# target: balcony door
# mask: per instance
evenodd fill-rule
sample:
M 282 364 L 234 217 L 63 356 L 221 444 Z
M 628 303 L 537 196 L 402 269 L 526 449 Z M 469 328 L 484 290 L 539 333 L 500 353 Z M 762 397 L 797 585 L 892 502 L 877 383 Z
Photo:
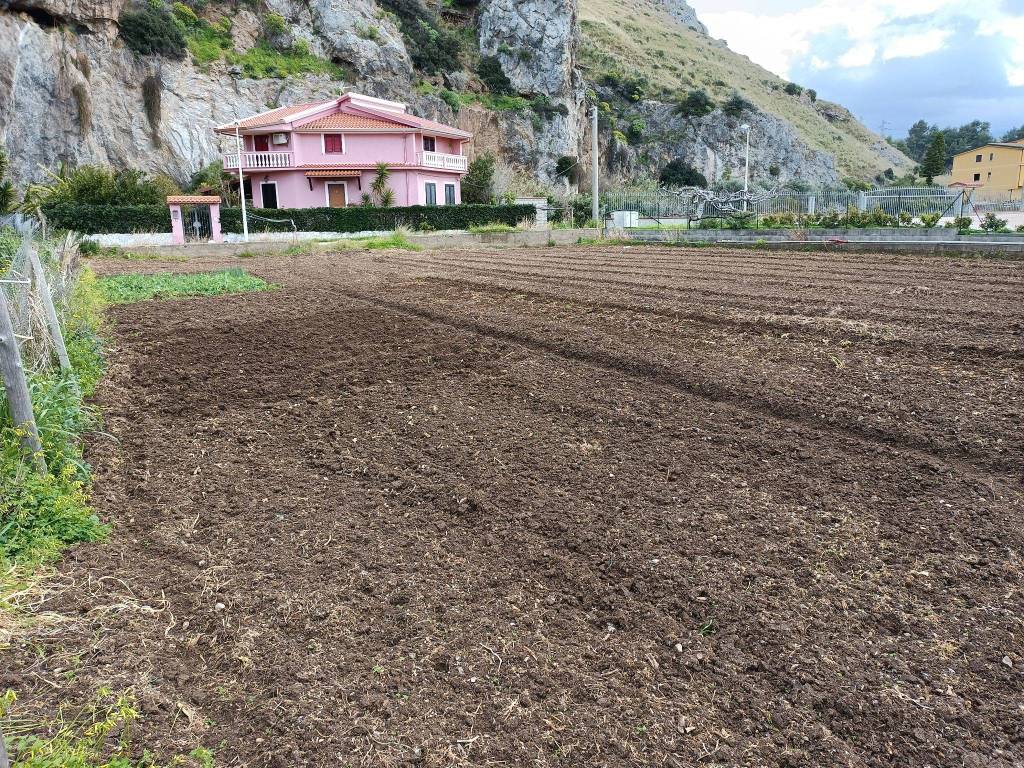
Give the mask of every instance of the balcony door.
M 259 152 L 266 152 L 270 151 L 269 136 L 265 135 L 254 135 L 254 151 Z

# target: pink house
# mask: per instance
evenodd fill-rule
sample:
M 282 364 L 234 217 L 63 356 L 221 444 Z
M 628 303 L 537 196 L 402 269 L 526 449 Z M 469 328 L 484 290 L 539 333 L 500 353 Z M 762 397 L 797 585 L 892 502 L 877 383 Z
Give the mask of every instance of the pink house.
M 451 205 L 461 203 L 461 179 L 468 169 L 468 160 L 463 151 L 471 135 L 456 128 L 407 114 L 405 105 L 351 92 L 337 99 L 274 109 L 215 129 L 217 133 L 231 137 L 223 160 L 225 170 L 238 172 L 239 154 L 235 149 L 236 129 L 242 140 L 241 162 L 245 180 L 251 185 L 253 205 L 260 208 L 342 207 L 360 204 L 375 177 L 377 163 L 386 162 L 391 169 L 390 182 L 396 206 L 417 205 Z

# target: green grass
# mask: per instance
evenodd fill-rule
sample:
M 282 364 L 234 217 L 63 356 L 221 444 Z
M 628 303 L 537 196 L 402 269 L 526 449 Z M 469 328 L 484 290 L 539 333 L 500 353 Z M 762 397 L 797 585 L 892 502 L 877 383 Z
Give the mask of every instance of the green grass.
M 412 243 L 402 234 L 396 233 L 389 236 L 381 236 L 361 238 L 352 238 L 353 242 L 359 243 L 365 248 L 371 250 L 386 250 L 393 249 L 413 251 L 420 251 L 420 247 Z
M 95 254 L 86 257 L 91 259 L 129 261 L 151 261 L 174 262 L 188 262 L 188 256 L 178 256 L 159 253 L 142 253 L 127 251 L 114 246 L 100 248 Z
M 306 74 L 315 74 L 326 75 L 336 80 L 346 80 L 349 74 L 344 68 L 301 49 L 282 52 L 272 48 L 263 42 L 243 53 L 227 52 L 225 57 L 228 62 L 241 67 L 245 76 L 253 79 L 284 78 Z
M 4 717 L 9 753 L 16 768 L 162 768 L 179 767 L 214 768 L 214 755 L 207 749 L 199 746 L 187 755 L 179 755 L 167 763 L 157 763 L 147 751 L 139 755 L 139 746 L 134 740 L 133 726 L 141 717 L 134 696 L 129 692 L 116 693 L 107 688 L 100 688 L 91 701 L 79 706 L 64 704 L 46 720 L 37 720 L 22 714 L 17 706 L 15 692 L 9 689 L 0 699 L 0 716 Z
M 125 304 L 148 300 L 182 297 L 210 296 L 271 290 L 273 286 L 260 278 L 250 275 L 241 269 L 230 269 L 217 272 L 189 274 L 178 274 L 166 272 L 148 275 L 131 274 L 101 278 L 100 285 L 105 300 L 111 304 Z
M 473 225 L 468 228 L 468 232 L 475 234 L 508 233 L 518 231 L 516 227 L 500 223 L 492 223 L 483 225 Z
M 99 334 L 102 318 L 103 299 L 92 272 L 85 270 L 73 292 L 62 323 L 74 377 L 57 372 L 34 374 L 29 377 L 29 385 L 44 455 L 49 472 L 44 476 L 34 471 L 32 459 L 21 446 L 21 433 L 13 428 L 5 399 L 0 397 L 0 565 L 5 570 L 13 565 L 33 565 L 53 559 L 68 544 L 101 538 L 107 531 L 88 504 L 92 473 L 82 457 L 81 437 L 97 424 L 97 414 L 84 401 L 94 390 L 104 371 Z

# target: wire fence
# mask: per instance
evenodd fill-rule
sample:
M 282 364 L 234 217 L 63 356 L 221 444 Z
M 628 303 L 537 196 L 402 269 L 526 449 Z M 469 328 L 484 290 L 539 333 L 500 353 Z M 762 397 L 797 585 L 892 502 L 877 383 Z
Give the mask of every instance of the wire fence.
M 788 213 L 801 216 L 822 215 L 830 213 L 868 212 L 879 210 L 897 219 L 902 215 L 917 218 L 924 215 L 961 216 L 982 216 L 987 212 L 1024 211 L 1024 201 L 1009 199 L 981 199 L 974 193 L 955 188 L 933 187 L 887 187 L 855 192 L 846 188 L 824 189 L 806 192 L 751 193 L 744 208 L 751 213 L 762 216 Z M 645 217 L 656 219 L 677 218 L 696 220 L 727 217 L 735 213 L 733 209 L 718 205 L 707 199 L 707 190 L 682 189 L 636 190 L 614 190 L 605 194 L 605 203 L 608 210 L 634 211 Z
M 26 448 L 32 452 L 41 471 L 46 472 L 30 394 L 29 382 L 30 376 L 55 370 L 72 373 L 60 320 L 68 313 L 70 297 L 78 274 L 79 260 L 78 241 L 70 234 L 48 240 L 40 236 L 36 222 L 32 219 L 4 217 L 0 222 L 0 378 L 3 384 L 3 396 L 0 400 L 0 411 L 18 431 Z

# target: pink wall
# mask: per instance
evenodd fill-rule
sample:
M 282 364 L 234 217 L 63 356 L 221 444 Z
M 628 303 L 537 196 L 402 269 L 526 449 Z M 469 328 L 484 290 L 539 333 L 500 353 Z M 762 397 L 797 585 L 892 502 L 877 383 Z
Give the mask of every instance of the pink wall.
M 292 170 L 269 173 L 256 173 L 248 175 L 252 184 L 255 207 L 262 208 L 264 204 L 261 184 L 268 180 L 277 183 L 278 207 L 285 208 L 324 207 L 328 204 L 326 182 L 345 182 L 348 205 L 360 205 L 363 192 L 368 193 L 375 176 L 375 171 L 364 171 L 359 178 L 331 179 L 307 179 L 303 170 Z M 455 187 L 455 203 L 461 203 L 461 180 L 458 175 L 411 170 L 393 170 L 388 184 L 395 193 L 395 206 L 426 205 L 426 183 L 436 184 L 438 206 L 445 206 L 445 186 L 452 183 Z

